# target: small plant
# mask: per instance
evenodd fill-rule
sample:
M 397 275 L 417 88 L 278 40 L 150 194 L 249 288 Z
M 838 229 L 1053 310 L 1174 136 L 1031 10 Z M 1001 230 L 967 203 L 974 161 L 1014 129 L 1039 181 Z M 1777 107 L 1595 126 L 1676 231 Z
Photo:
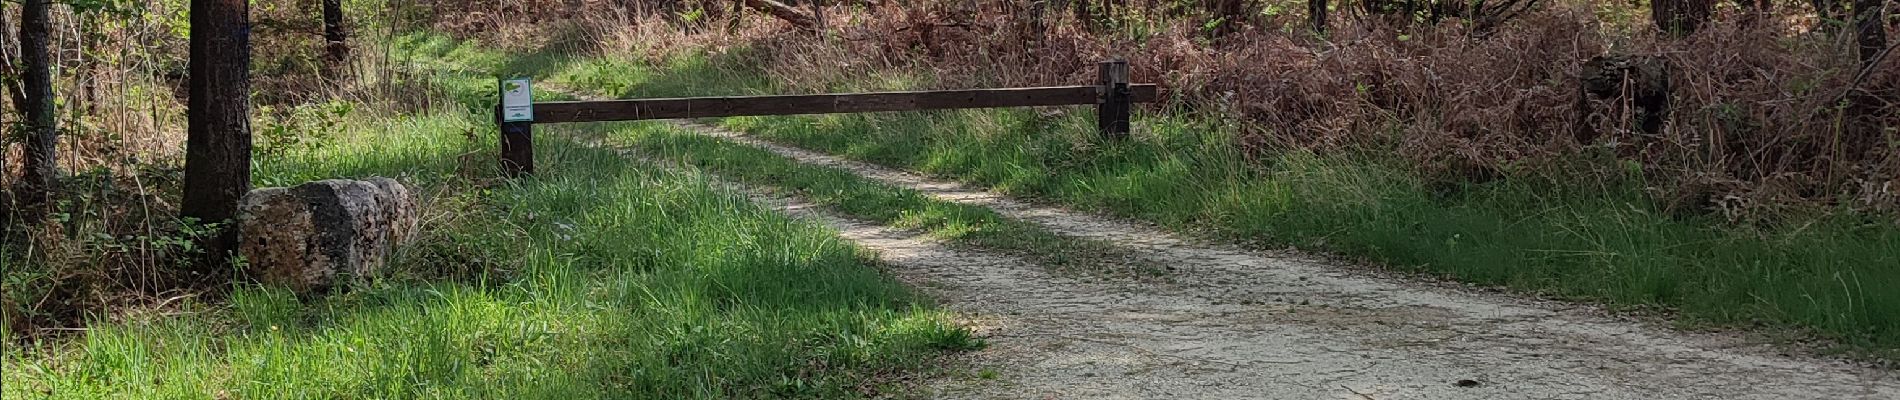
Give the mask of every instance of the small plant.
M 334 100 L 328 102 L 295 106 L 286 111 L 281 111 L 271 106 L 261 106 L 258 113 L 265 119 L 255 134 L 261 143 L 255 150 L 259 156 L 277 156 L 293 152 L 308 152 L 316 150 L 333 140 L 355 111 L 355 103 Z

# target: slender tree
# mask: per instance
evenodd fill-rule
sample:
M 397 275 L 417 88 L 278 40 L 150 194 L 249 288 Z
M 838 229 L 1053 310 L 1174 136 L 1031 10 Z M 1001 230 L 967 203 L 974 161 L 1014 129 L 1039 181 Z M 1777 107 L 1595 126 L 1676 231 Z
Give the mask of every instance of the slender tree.
M 1322 34 L 1327 31 L 1329 18 L 1328 15 L 1328 2 L 1325 0 L 1308 0 L 1309 14 L 1314 31 Z
M 816 26 L 815 31 L 822 36 L 827 29 L 825 14 L 825 0 L 811 0 L 812 14 L 813 14 Z
M 1094 14 L 1088 0 L 1067 0 L 1072 9 L 1074 16 L 1078 23 L 1085 27 L 1093 27 L 1096 21 Z
M 1047 2 L 1050 0 L 1030 0 L 1027 9 L 1028 14 L 1027 18 L 1028 26 L 1028 42 L 1025 47 L 1029 49 L 1035 49 L 1045 40 L 1047 27 L 1046 16 Z M 1035 52 L 1032 51 L 1030 55 L 1035 56 Z
M 208 223 L 226 222 L 235 215 L 238 200 L 250 189 L 252 138 L 250 128 L 249 72 L 250 44 L 249 0 L 190 0 L 190 67 L 188 113 L 188 128 L 182 216 Z M 235 229 L 226 229 L 207 244 L 212 260 L 224 260 L 224 253 L 236 248 Z
M 331 79 L 342 79 L 348 71 L 348 64 L 351 51 L 348 42 L 350 36 L 341 0 L 322 0 L 322 16 L 326 46 L 325 51 L 326 55 L 325 64 Z
M 32 208 L 45 203 L 58 177 L 56 164 L 57 122 L 52 86 L 49 33 L 50 3 L 46 0 L 24 0 L 20 25 L 20 78 L 22 96 L 18 105 L 22 118 L 26 144 L 20 194 L 21 207 Z

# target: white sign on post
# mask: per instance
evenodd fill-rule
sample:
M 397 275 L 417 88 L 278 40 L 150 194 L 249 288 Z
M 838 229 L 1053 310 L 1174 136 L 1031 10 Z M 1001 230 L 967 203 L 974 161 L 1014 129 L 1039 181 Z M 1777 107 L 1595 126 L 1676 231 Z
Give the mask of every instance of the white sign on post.
M 531 82 L 531 78 L 517 78 L 502 81 L 502 104 L 503 122 L 532 122 L 534 118 Z

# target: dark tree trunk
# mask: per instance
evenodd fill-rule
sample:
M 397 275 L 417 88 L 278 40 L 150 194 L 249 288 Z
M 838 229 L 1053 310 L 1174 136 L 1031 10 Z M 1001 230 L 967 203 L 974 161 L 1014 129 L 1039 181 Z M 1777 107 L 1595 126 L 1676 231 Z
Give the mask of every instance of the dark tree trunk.
M 57 124 L 49 52 L 49 13 L 50 5 L 48 0 L 24 0 L 20 30 L 22 103 L 18 104 L 25 131 L 25 151 L 19 202 L 22 209 L 35 209 L 45 204 L 58 176 L 56 164 Z
M 325 65 L 331 79 L 342 80 L 348 72 L 351 50 L 348 44 L 349 33 L 342 5 L 342 0 L 322 0 L 322 16 L 326 46 L 325 50 L 326 54 Z
M 1046 26 L 1045 17 L 1048 0 L 1030 0 L 1027 6 L 1027 19 L 1028 25 L 1034 34 L 1041 34 Z
M 238 201 L 250 188 L 252 139 L 249 122 L 250 108 L 249 93 L 250 29 L 248 0 L 190 0 L 190 68 L 188 112 L 189 122 L 182 215 L 206 223 L 227 222 L 234 216 Z M 235 229 L 224 229 L 206 245 L 210 263 L 221 263 L 235 246 Z
M 1045 20 L 1046 14 L 1047 0 L 1031 0 L 1027 9 L 1027 27 L 1025 48 L 1031 50 L 1027 54 L 1035 58 L 1039 54 L 1033 50 L 1039 48 L 1046 37 L 1047 24 Z
M 1315 32 L 1324 34 L 1327 31 L 1329 18 L 1328 13 L 1328 5 L 1326 0 L 1308 0 L 1309 12 L 1312 25 Z
M 1863 69 L 1870 69 L 1875 67 L 1876 58 L 1887 46 L 1885 27 L 1885 8 L 1882 0 L 1855 0 L 1854 7 L 1856 18 L 1855 25 L 1859 59 Z

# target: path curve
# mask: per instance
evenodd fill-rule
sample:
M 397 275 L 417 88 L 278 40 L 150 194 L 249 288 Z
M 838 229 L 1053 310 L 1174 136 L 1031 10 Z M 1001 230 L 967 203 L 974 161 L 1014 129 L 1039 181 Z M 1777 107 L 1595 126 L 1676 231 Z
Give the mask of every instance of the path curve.
M 913 188 L 946 200 L 983 206 L 1061 234 L 1115 244 L 1174 271 L 1166 283 L 1079 279 L 1054 275 L 1013 257 L 951 250 L 914 234 L 826 215 L 817 219 L 840 230 L 844 237 L 881 253 L 903 279 L 942 298 L 950 308 L 972 315 L 993 346 L 974 355 L 972 363 L 997 367 L 1002 379 L 946 378 L 931 384 L 930 397 L 996 398 L 1565 399 L 1803 399 L 1900 399 L 1900 374 L 1836 360 L 1778 354 L 1774 348 L 1723 334 L 1680 332 L 1617 318 L 1592 307 L 1467 290 L 1451 285 L 1414 282 L 1368 270 L 1190 240 L 1156 228 L 1095 215 L 1024 203 L 963 185 L 776 144 L 701 124 L 681 123 L 687 130 L 758 147 L 807 163 L 835 167 L 890 184 Z M 767 201 L 797 215 L 815 216 L 809 206 L 788 198 Z

